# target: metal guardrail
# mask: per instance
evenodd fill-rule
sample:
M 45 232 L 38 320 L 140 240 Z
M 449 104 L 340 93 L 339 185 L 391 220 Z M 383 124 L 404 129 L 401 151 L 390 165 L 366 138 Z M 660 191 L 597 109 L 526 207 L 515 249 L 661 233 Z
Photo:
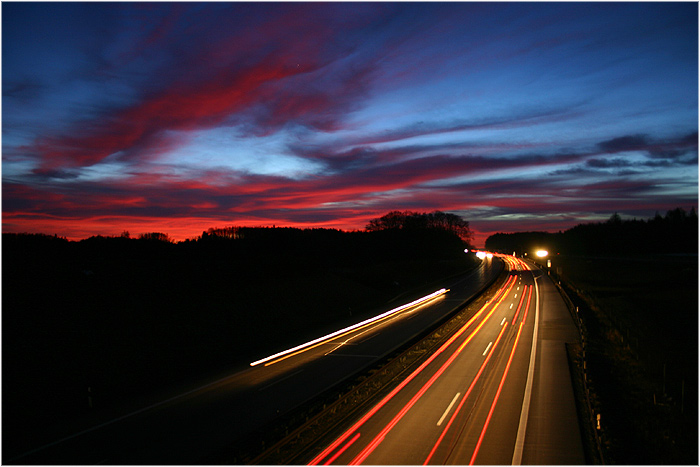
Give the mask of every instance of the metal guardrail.
M 463 303 L 455 306 L 453 311 L 431 330 L 422 336 L 418 336 L 392 355 L 388 355 L 382 363 L 374 365 L 374 369 L 365 377 L 351 385 L 348 391 L 342 391 L 337 395 L 338 399 L 329 403 L 324 403 L 322 409 L 307 417 L 304 423 L 292 430 L 286 432 L 284 437 L 250 460 L 250 464 L 284 464 L 296 461 L 311 449 L 320 436 L 329 433 L 381 394 L 387 392 L 398 383 L 407 372 L 413 369 L 436 350 L 453 332 L 462 325 L 470 305 L 479 299 L 482 293 L 493 285 L 504 271 L 493 277 L 486 286 Z
M 450 326 L 470 304 L 479 298 L 483 292 L 491 287 L 504 272 L 502 267 L 484 285 L 479 291 L 475 292 L 423 333 L 416 336 L 358 372 L 324 393 L 303 404 L 272 423 L 259 433 L 246 437 L 232 444 L 226 449 L 207 457 L 204 463 L 212 464 L 233 463 L 260 464 L 271 465 L 291 462 L 307 449 L 306 445 L 330 430 L 364 402 L 388 387 L 401 373 L 430 352 L 430 348 L 440 344 Z M 417 349 L 422 342 L 426 348 Z

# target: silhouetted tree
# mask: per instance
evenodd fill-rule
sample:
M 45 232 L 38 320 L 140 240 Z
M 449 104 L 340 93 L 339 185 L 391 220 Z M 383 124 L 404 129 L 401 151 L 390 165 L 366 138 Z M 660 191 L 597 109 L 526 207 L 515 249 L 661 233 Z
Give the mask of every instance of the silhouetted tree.
M 212 237 L 232 239 L 237 239 L 242 238 L 243 235 L 240 227 L 232 226 L 227 227 L 219 228 L 211 228 L 204 232 L 202 236 L 203 238 L 207 237 L 211 238 Z
M 609 224 L 616 225 L 620 225 L 622 224 L 622 220 L 619 214 L 617 212 L 613 214 L 612 214 L 608 220 L 607 223 Z
M 370 220 L 366 226 L 365 230 L 371 232 L 376 231 L 396 229 L 412 230 L 427 229 L 433 229 L 444 230 L 455 234 L 466 243 L 470 243 L 473 237 L 473 234 L 469 226 L 469 222 L 454 214 L 437 211 L 430 213 L 422 213 L 411 211 L 392 211 L 381 217 Z
M 664 218 L 657 212 L 653 219 L 646 220 L 623 220 L 619 214 L 614 212 L 606 222 L 579 224 L 562 233 L 554 234 L 543 232 L 531 232 L 507 234 L 503 233 L 494 234 L 486 240 L 486 248 L 490 250 L 509 252 L 515 251 L 519 253 L 532 248 L 536 242 L 545 243 L 563 253 L 592 255 L 603 254 L 633 254 L 649 252 L 662 253 L 698 253 L 698 218 L 694 207 L 688 214 L 683 208 L 677 208 L 667 212 Z
M 370 220 L 366 227 L 366 231 L 375 231 L 391 229 L 400 229 L 405 227 L 407 218 L 412 215 L 418 213 L 413 213 L 410 211 L 392 211 L 381 217 Z
M 151 233 L 146 233 L 139 235 L 139 239 L 144 240 L 158 241 L 170 243 L 171 239 L 169 238 L 168 234 L 159 232 L 149 232 Z
M 429 227 L 438 228 L 455 233 L 465 242 L 470 243 L 473 237 L 473 234 L 469 226 L 469 222 L 454 214 L 450 213 L 446 213 L 439 211 L 435 211 L 432 213 L 428 214 Z
M 556 234 L 547 232 L 535 231 L 530 232 L 502 233 L 494 234 L 488 237 L 485 243 L 485 248 L 490 251 L 494 251 L 509 254 L 514 252 L 518 255 L 522 255 L 525 253 L 532 254 L 536 249 L 545 248 L 553 250 L 557 249 L 560 242 L 561 233 Z

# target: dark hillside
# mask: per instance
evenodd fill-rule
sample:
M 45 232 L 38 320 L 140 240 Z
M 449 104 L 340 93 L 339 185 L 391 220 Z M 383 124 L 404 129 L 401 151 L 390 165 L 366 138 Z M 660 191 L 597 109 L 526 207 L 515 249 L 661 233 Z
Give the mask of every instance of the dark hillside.
M 697 462 L 698 358 L 698 256 L 662 255 L 641 255 L 633 257 L 588 257 L 560 255 L 552 260 L 552 275 L 556 272 L 580 311 L 586 329 L 588 376 L 597 405 L 596 411 L 604 416 L 603 433 L 608 463 L 643 464 L 692 464 Z
M 57 423 L 94 411 L 115 406 L 179 383 L 246 366 L 251 361 L 359 320 L 364 313 L 402 301 L 402 293 L 423 289 L 437 279 L 474 267 L 473 256 L 463 254 L 464 244 L 456 235 L 440 230 L 356 232 L 316 229 L 241 228 L 228 237 L 214 230 L 196 240 L 174 243 L 158 235 L 136 239 L 93 237 L 76 243 L 51 236 L 3 234 L 3 426 L 6 443 L 16 434 L 20 439 L 38 425 Z M 94 408 L 88 405 L 88 387 Z

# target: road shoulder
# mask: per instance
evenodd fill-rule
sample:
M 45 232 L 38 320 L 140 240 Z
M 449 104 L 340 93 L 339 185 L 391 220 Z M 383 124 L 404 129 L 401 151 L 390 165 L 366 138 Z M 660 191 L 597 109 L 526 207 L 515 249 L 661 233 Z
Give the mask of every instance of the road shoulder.
M 578 332 L 565 304 L 548 276 L 544 275 L 538 279 L 541 307 L 534 382 L 522 460 L 523 464 L 574 465 L 586 463 L 581 438 L 565 344 L 579 342 Z

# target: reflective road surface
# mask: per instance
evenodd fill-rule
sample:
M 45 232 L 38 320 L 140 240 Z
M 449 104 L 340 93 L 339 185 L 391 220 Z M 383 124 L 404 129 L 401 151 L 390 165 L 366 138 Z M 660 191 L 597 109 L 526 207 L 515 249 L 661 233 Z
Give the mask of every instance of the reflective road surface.
M 436 352 L 390 393 L 380 400 L 331 443 L 318 449 L 310 464 L 487 464 L 554 463 L 577 464 L 585 462 L 582 449 L 563 342 L 576 340 L 572 320 L 548 277 L 519 259 L 503 255 L 509 274 L 497 293 Z M 538 335 L 541 322 L 546 322 L 547 336 Z M 550 323 L 563 324 L 564 333 L 551 329 Z M 542 287 L 546 287 L 546 304 L 540 291 Z M 541 309 L 543 302 L 547 307 L 546 316 Z

